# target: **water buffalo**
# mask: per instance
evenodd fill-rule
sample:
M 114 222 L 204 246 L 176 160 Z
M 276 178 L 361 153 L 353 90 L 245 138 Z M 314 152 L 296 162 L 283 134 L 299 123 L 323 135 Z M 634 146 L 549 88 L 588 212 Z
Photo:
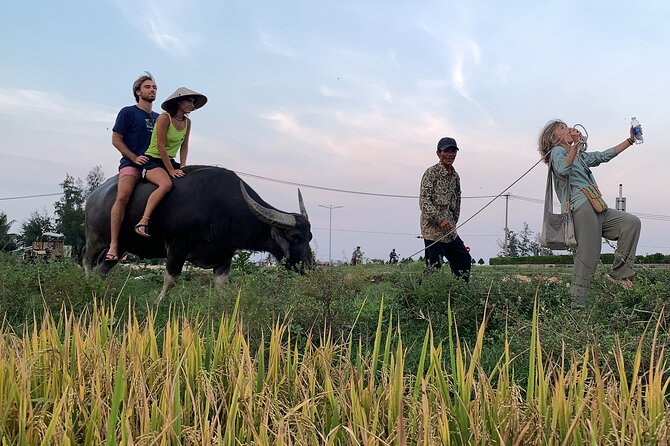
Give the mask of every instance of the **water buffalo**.
M 119 254 L 129 252 L 143 258 L 166 258 L 163 287 L 157 301 L 164 297 L 173 285 L 187 260 L 200 268 L 213 268 L 215 283 L 220 286 L 226 283 L 235 251 L 243 249 L 269 252 L 290 268 L 299 269 L 313 264 L 313 256 L 309 244 L 312 237 L 309 220 L 299 191 L 300 214 L 283 212 L 267 204 L 233 172 L 224 168 L 209 166 L 187 166 L 184 177 L 175 179 L 172 189 L 156 209 L 149 223 L 150 238 L 141 237 L 134 232 L 134 224 L 140 220 L 149 195 L 156 187 L 144 181 L 137 186 L 127 207 L 119 239 Z M 85 216 L 86 244 L 83 256 L 83 265 L 87 275 L 99 264 L 99 273 L 104 276 L 116 262 L 100 261 L 110 241 L 110 211 L 115 200 L 118 177 L 114 176 L 94 190 L 86 201 Z

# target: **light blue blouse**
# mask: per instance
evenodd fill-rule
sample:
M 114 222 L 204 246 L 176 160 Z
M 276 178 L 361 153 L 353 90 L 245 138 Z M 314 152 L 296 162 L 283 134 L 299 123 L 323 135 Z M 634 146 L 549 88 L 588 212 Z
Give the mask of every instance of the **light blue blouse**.
M 550 156 L 555 190 L 561 205 L 562 212 L 566 210 L 568 193 L 567 184 L 568 174 L 570 174 L 569 180 L 572 187 L 571 194 L 571 202 L 574 211 L 588 200 L 581 191 L 582 188 L 590 184 L 597 184 L 592 174 L 590 167 L 594 167 L 611 160 L 616 156 L 614 148 L 599 152 L 578 152 L 571 167 L 567 163 L 567 150 L 561 146 L 557 146 L 552 149 Z

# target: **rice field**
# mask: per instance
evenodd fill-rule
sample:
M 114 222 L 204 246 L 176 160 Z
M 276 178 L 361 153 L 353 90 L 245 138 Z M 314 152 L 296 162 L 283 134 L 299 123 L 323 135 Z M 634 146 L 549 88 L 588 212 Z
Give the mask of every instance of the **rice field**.
M 481 366 L 487 328 L 485 319 L 480 323 L 473 345 L 463 345 L 450 307 L 449 337 L 436 340 L 429 325 L 420 348 L 418 372 L 412 375 L 405 370 L 406 349 L 400 327 L 381 303 L 372 350 L 363 348 L 362 341 L 352 334 L 335 337 L 327 332 L 311 333 L 303 348 L 290 336 L 289 320 L 278 320 L 255 348 L 248 339 L 247 325 L 237 308 L 215 322 L 172 312 L 166 324 L 158 329 L 152 315 L 140 322 L 131 306 L 123 322 L 117 322 L 115 307 L 97 303 L 77 317 L 64 307 L 58 315 L 48 314 L 18 334 L 5 324 L 0 330 L 0 437 L 3 445 L 381 445 L 669 445 L 668 375 L 664 345 L 658 345 L 658 326 L 642 337 L 631 365 L 619 345 L 610 352 L 615 366 L 607 370 L 589 345 L 580 352 L 567 352 L 552 362 L 543 353 L 536 300 L 528 349 L 525 353 L 527 382 L 518 385 L 508 339 L 495 368 L 487 374 Z M 651 344 L 651 358 L 643 363 L 641 351 L 644 344 Z

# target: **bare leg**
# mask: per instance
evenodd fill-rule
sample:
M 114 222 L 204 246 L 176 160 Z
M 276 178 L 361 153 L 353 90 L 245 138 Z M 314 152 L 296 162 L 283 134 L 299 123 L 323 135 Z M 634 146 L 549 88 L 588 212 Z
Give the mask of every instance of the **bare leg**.
M 125 175 L 119 177 L 117 189 L 117 196 L 111 210 L 110 229 L 110 243 L 107 257 L 115 256 L 118 260 L 118 242 L 120 230 L 125 213 L 126 207 L 131 196 L 138 182 L 137 178 L 131 175 Z
M 146 179 L 157 186 L 159 187 L 151 193 L 148 199 L 143 216 L 138 224 L 143 225 L 147 225 L 152 214 L 156 207 L 167 193 L 172 189 L 172 181 L 167 171 L 161 168 L 154 168 L 146 172 Z M 138 230 L 146 230 L 146 228 L 141 228 Z

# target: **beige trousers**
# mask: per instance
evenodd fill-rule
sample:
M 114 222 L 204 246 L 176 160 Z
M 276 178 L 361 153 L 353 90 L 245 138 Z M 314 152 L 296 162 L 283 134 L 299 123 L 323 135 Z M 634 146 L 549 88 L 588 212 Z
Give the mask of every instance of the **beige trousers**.
M 574 258 L 574 272 L 570 292 L 574 304 L 585 305 L 592 281 L 601 252 L 602 238 L 617 241 L 617 247 L 614 254 L 614 262 L 609 272 L 610 276 L 616 279 L 623 279 L 630 278 L 634 273 L 633 268 L 638 240 L 640 235 L 641 223 L 639 218 L 631 214 L 613 209 L 608 209 L 600 213 L 595 212 L 588 201 L 572 212 L 573 216 L 577 246 Z

